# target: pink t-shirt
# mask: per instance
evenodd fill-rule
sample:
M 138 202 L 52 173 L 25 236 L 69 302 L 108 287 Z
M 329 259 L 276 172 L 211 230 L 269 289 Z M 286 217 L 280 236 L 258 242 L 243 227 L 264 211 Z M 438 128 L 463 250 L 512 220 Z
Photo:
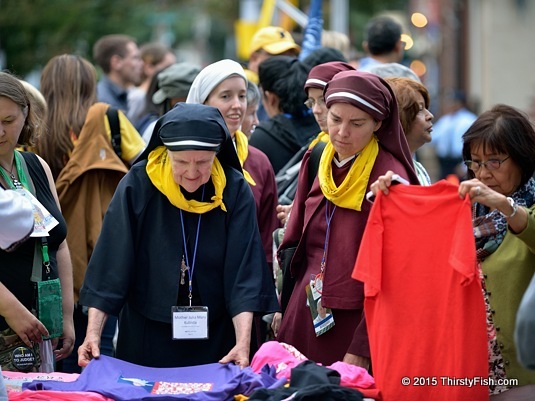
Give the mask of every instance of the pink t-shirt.
M 308 359 L 294 347 L 288 344 L 275 341 L 270 341 L 263 344 L 255 354 L 251 362 L 251 368 L 258 374 L 266 364 L 276 367 L 276 375 L 279 379 L 283 377 L 290 381 L 291 374 L 291 370 Z M 346 363 L 340 361 L 326 367 L 340 372 L 340 385 L 361 390 L 374 388 L 374 378 L 370 376 L 366 370 L 360 367 Z

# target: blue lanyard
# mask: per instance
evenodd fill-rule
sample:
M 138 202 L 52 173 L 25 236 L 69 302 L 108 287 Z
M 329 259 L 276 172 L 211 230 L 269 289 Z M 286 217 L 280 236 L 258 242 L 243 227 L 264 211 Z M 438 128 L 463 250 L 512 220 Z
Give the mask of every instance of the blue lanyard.
M 324 248 L 320 268 L 320 274 L 322 275 L 325 269 L 326 263 L 326 255 L 329 241 L 330 233 L 330 226 L 334 213 L 336 209 L 336 205 L 333 206 L 332 211 L 330 209 L 331 202 L 330 201 L 326 199 L 325 217 L 326 219 L 327 224 L 326 235 L 324 244 Z
M 190 264 L 189 261 L 187 246 L 185 230 L 183 214 L 182 209 L 179 209 L 180 214 L 181 218 L 181 224 L 183 237 L 183 241 L 185 257 L 187 265 L 190 265 L 191 267 L 187 269 L 188 275 L 188 280 L 189 296 L 188 294 L 189 302 L 189 306 L 192 307 L 192 280 L 194 272 L 198 242 L 200 230 L 200 225 L 202 214 L 199 214 L 196 235 L 194 247 L 193 258 L 192 263 Z M 203 189 L 201 201 L 205 200 L 204 199 L 205 186 L 203 184 Z

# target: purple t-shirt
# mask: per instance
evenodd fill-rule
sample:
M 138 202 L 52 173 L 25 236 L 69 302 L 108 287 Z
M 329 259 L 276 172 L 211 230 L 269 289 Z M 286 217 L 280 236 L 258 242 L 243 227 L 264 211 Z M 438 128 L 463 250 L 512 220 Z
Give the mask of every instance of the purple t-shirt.
M 92 391 L 117 400 L 146 400 L 156 398 L 163 401 L 168 400 L 205 400 L 210 401 L 233 400 L 235 395 L 241 394 L 249 395 L 258 388 L 276 388 L 283 385 L 287 381 L 276 378 L 274 369 L 265 368 L 260 374 L 255 373 L 250 367 L 242 369 L 234 364 L 223 364 L 215 363 L 190 367 L 170 368 L 153 368 L 140 366 L 107 356 L 101 355 L 98 359 L 94 359 L 82 372 L 79 378 L 75 382 L 37 381 L 23 384 L 23 389 L 38 390 L 71 391 Z

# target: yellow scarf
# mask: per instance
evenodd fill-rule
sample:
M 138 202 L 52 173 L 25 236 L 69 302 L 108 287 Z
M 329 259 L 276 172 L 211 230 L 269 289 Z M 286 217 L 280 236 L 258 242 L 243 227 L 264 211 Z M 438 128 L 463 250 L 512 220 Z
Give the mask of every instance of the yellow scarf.
M 323 131 L 321 131 L 317 136 L 315 139 L 313 139 L 309 146 L 309 149 L 312 149 L 319 141 L 327 143 L 330 139 L 329 134 Z
M 251 176 L 243 167 L 244 163 L 248 156 L 248 140 L 245 134 L 238 129 L 235 133 L 236 148 L 239 161 L 242 168 L 244 177 L 249 184 L 253 186 L 257 186 L 255 182 Z
M 220 163 L 216 157 L 212 166 L 211 179 L 215 188 L 215 195 L 211 198 L 212 202 L 201 202 L 194 200 L 186 200 L 180 189 L 180 187 L 174 180 L 170 161 L 166 147 L 160 146 L 149 153 L 146 171 L 152 183 L 160 192 L 166 196 L 173 205 L 182 210 L 193 213 L 202 214 L 219 207 L 226 212 L 226 208 L 223 202 L 223 191 L 226 185 L 226 176 Z
M 332 161 L 335 155 L 335 150 L 331 142 L 328 142 L 321 156 L 318 175 L 321 190 L 325 197 L 336 205 L 348 209 L 360 211 L 361 207 L 366 191 L 370 175 L 379 151 L 378 139 L 374 136 L 357 157 L 353 163 L 347 175 L 338 188 L 334 182 L 332 171 Z

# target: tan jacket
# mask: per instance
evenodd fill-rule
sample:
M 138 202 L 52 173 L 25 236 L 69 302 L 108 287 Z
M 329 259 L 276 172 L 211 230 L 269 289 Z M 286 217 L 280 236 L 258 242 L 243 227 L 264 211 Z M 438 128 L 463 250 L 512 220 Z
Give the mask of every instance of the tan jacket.
M 120 158 L 115 154 L 105 127 L 105 115 L 109 105 L 102 103 L 97 103 L 89 109 L 85 122 L 67 165 L 63 169 L 57 179 L 56 185 L 63 215 L 67 223 L 68 230 L 67 239 L 73 265 L 74 283 L 74 301 L 78 302 L 79 292 L 83 282 L 87 265 L 102 227 L 102 220 L 117 186 L 122 177 L 127 173 L 128 169 Z

